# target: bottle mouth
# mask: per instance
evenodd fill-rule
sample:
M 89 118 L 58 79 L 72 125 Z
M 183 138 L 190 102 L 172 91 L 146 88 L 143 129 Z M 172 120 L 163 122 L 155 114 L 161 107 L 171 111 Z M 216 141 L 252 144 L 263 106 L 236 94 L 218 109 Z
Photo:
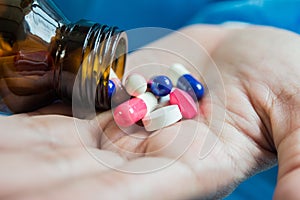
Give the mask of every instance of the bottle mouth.
M 108 87 L 110 78 L 116 78 L 115 75 L 120 80 L 122 80 L 125 69 L 127 49 L 127 36 L 125 32 L 115 29 L 111 33 L 107 41 L 104 41 L 108 47 L 107 52 L 102 52 L 102 57 L 108 56 L 107 59 L 104 59 L 103 66 L 101 67 L 103 71 L 99 75 L 100 80 L 97 89 L 95 101 L 95 105 L 98 110 L 107 110 L 111 108 L 112 104 L 111 97 L 108 93 Z M 112 73 L 115 76 L 111 76 Z
M 115 27 L 110 27 L 103 25 L 95 24 L 91 29 L 87 36 L 83 49 L 83 57 L 81 76 L 81 97 L 86 99 L 89 105 L 93 105 L 97 110 L 102 111 L 107 110 L 111 108 L 111 99 L 108 93 L 108 87 L 111 73 L 115 74 L 119 79 L 122 79 L 125 69 L 126 58 L 127 48 L 127 36 L 125 32 L 120 30 Z

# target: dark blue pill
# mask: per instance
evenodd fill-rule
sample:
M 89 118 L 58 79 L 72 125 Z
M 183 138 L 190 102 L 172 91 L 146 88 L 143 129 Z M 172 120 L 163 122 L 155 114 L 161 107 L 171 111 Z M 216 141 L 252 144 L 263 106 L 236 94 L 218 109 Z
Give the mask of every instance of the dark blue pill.
M 185 74 L 178 79 L 177 83 L 177 87 L 185 91 L 193 97 L 193 99 L 198 100 L 199 100 L 203 97 L 205 90 L 202 84 L 191 75 L 189 74 Z
M 116 87 L 114 82 L 110 80 L 109 79 L 108 88 L 108 94 L 109 98 L 111 98 L 115 92 L 116 91 Z
M 153 78 L 149 81 L 150 88 L 152 93 L 157 96 L 162 97 L 160 96 L 164 96 L 169 95 L 173 87 L 172 81 L 166 76 L 160 75 L 162 76 L 157 76 Z

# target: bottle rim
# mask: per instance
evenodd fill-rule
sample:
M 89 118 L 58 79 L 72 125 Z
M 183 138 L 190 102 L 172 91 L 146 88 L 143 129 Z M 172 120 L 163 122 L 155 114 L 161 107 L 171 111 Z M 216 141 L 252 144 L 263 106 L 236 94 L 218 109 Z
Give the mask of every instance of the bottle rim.
M 107 110 L 111 108 L 111 99 L 108 93 L 108 87 L 110 75 L 112 69 L 119 79 L 122 79 L 124 73 L 126 60 L 127 46 L 127 36 L 125 32 L 120 30 L 116 27 L 110 27 L 106 25 L 95 24 L 87 35 L 85 43 L 83 47 L 83 59 L 80 74 L 81 81 L 80 87 L 82 102 L 86 101 L 85 104 L 90 105 L 94 105 L 94 107 L 99 110 Z

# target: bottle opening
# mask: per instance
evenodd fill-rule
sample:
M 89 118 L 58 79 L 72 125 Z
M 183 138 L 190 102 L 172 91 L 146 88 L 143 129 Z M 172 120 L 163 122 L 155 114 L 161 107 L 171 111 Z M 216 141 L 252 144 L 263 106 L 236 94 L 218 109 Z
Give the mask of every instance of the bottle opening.
M 95 103 L 97 108 L 101 110 L 106 110 L 112 108 L 111 95 L 109 95 L 109 90 L 108 86 L 109 84 L 109 80 L 113 80 L 116 83 L 117 87 L 121 85 L 121 80 L 123 76 L 125 69 L 126 58 L 127 46 L 127 37 L 125 33 L 126 32 L 116 32 L 116 35 L 112 36 L 112 38 L 107 40 L 111 40 L 112 44 L 111 52 L 107 54 L 109 55 L 110 53 L 111 57 L 110 55 L 111 60 L 104 66 L 105 70 L 105 73 L 101 74 L 100 75 L 100 80 L 97 88 L 96 97 L 96 101 Z
M 81 60 L 78 64 L 80 68 L 74 77 L 75 81 L 73 88 L 72 96 L 73 106 L 82 107 L 87 110 L 91 111 L 96 109 L 99 111 L 107 110 L 111 108 L 111 97 L 108 90 L 109 82 L 111 74 L 115 74 L 115 78 L 120 79 L 122 78 L 125 68 L 127 48 L 127 36 L 125 32 L 119 30 L 115 27 L 109 27 L 105 25 L 94 24 L 89 29 L 86 34 L 83 47 L 79 52 L 82 52 L 81 56 Z M 73 60 L 64 66 L 61 73 L 62 77 L 70 75 L 70 69 L 67 68 L 71 63 L 76 66 Z M 68 95 L 68 83 L 61 82 L 62 86 L 60 89 L 64 96 Z M 76 23 L 75 28 L 71 29 L 74 35 L 74 30 L 77 29 L 82 33 L 85 29 L 81 27 Z M 70 39 L 75 44 L 74 39 Z M 69 41 L 67 45 L 71 45 Z M 61 78 L 61 80 L 66 79 L 67 78 Z

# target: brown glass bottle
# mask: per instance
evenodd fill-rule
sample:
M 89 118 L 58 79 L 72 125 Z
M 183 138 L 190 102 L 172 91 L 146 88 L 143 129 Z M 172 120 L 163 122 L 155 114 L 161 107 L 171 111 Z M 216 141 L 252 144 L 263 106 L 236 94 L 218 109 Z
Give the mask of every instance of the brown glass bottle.
M 56 99 L 61 99 L 71 102 L 75 97 L 78 102 L 87 102 L 94 105 L 99 110 L 105 110 L 109 109 L 111 105 L 108 93 L 108 81 L 112 70 L 121 79 L 123 75 L 125 65 L 127 46 L 127 38 L 125 33 L 117 28 L 82 20 L 75 23 L 70 23 L 64 16 L 51 0 L 0 0 L 0 111 L 16 113 L 30 111 L 52 102 Z

